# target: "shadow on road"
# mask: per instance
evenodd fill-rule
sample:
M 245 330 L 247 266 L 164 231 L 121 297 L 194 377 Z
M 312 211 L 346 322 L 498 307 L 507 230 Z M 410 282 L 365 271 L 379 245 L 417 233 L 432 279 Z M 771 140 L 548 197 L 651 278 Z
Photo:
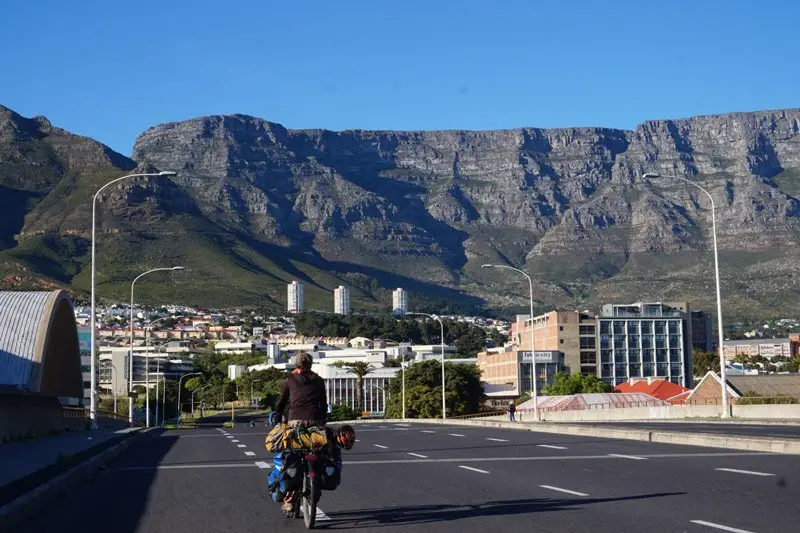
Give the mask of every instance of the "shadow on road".
M 685 495 L 685 492 L 664 492 L 612 498 L 592 498 L 570 499 L 537 498 L 517 500 L 493 501 L 470 505 L 437 505 L 403 506 L 388 508 L 378 508 L 327 513 L 331 521 L 317 523 L 317 529 L 358 529 L 404 525 L 420 525 L 474 518 L 484 516 L 503 516 L 528 514 L 545 512 L 578 510 L 582 507 L 596 504 Z

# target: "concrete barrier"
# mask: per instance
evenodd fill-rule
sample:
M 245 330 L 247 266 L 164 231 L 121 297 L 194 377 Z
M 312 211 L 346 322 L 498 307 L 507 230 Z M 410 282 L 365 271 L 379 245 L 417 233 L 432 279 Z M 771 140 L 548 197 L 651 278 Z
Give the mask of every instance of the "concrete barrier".
M 550 422 L 528 423 L 494 420 L 424 419 L 388 419 L 386 420 L 353 421 L 349 423 L 378 424 L 420 423 L 435 425 L 452 425 L 468 427 L 489 427 L 525 431 L 630 440 L 719 448 L 786 454 L 800 454 L 800 439 L 745 436 L 714 433 L 704 433 L 673 431 L 654 431 L 645 429 L 605 427 L 600 424 L 594 425 L 555 423 Z

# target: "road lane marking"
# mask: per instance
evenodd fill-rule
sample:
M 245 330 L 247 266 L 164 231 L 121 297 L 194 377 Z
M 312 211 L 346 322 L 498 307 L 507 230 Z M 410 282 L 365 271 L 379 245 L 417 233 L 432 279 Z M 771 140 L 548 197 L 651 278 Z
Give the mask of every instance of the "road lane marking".
M 361 441 L 358 439 L 355 440 L 356 444 L 357 443 Z
M 497 442 L 507 442 L 509 441 L 505 439 L 493 438 L 486 438 L 486 440 Z
M 428 456 L 411 452 L 407 452 L 408 455 L 424 459 L 428 458 Z
M 250 451 L 246 451 L 243 453 L 247 456 L 255 456 L 255 452 Z
M 234 439 L 230 441 L 233 443 L 238 443 L 241 441 L 237 439 Z
M 269 463 L 262 461 L 257 461 L 259 462 L 255 462 L 255 464 L 258 468 L 263 469 L 267 469 L 271 468 L 271 465 Z
M 378 448 L 384 449 L 388 449 L 388 447 L 383 445 L 376 444 L 372 445 Z
M 447 435 L 457 437 L 463 437 L 466 435 L 454 433 L 450 433 Z
M 554 445 L 542 444 L 540 445 L 536 445 L 539 447 L 551 449 L 565 450 L 568 448 L 566 447 Z
M 644 457 L 630 455 L 618 454 L 607 454 L 611 457 L 622 458 L 626 459 L 639 460 L 648 460 Z
M 573 495 L 578 496 L 589 496 L 589 494 L 579 492 L 561 488 L 547 485 L 540 485 L 540 487 L 546 489 L 564 493 Z
M 400 423 L 395 424 L 393 425 L 404 427 L 410 427 L 410 424 Z
M 715 470 L 720 471 L 736 473 L 751 475 L 760 476 L 775 476 L 776 474 L 760 472 L 753 471 L 743 470 L 728 468 L 715 468 Z
M 734 533 L 753 533 L 753 532 L 746 530 L 731 527 L 711 522 L 700 520 L 692 520 L 689 522 L 696 524 L 713 528 Z
M 316 521 L 329 521 L 331 520 L 329 516 L 324 513 L 321 509 L 317 508 L 316 511 Z
M 226 438 L 230 439 L 234 439 L 234 436 L 230 435 L 226 435 Z
M 248 447 L 244 444 L 237 444 L 237 447 L 241 448 L 245 448 Z
M 249 462 L 247 463 L 235 463 L 213 464 L 196 464 L 174 465 L 141 466 L 139 467 L 124 467 L 113 469 L 119 471 L 169 470 L 176 469 L 191 469 L 214 468 L 241 468 L 245 467 L 250 468 L 255 467 L 254 463 Z
M 431 434 L 435 433 L 435 431 L 429 430 L 421 430 L 422 433 L 426 433 Z
M 490 473 L 487 471 L 471 467 L 462 465 L 459 465 L 459 468 L 479 473 L 488 474 Z

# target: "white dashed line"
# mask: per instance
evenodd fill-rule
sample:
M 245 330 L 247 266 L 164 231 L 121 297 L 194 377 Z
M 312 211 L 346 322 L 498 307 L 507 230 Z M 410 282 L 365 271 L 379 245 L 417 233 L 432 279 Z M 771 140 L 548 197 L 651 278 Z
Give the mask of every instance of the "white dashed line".
M 410 427 L 410 424 L 396 423 L 398 424 L 394 424 L 394 425 L 402 427 Z
M 635 460 L 647 460 L 646 458 L 642 457 L 620 454 L 607 454 L 611 457 L 621 458 Z
M 356 443 L 360 442 L 360 439 L 356 439 L 355 441 Z
M 250 451 L 246 451 L 243 453 L 247 456 L 255 456 L 255 452 Z
M 570 490 L 552 486 L 546 485 L 540 485 L 540 487 L 546 489 L 560 492 L 577 496 L 589 496 L 588 494 Z
M 244 444 L 237 444 L 237 447 L 241 448 L 245 448 L 248 447 Z
M 459 465 L 459 468 L 479 473 L 485 474 L 489 474 L 489 472 L 487 471 L 471 467 L 462 465 Z
M 454 433 L 450 433 L 449 436 L 459 437 L 463 437 L 466 435 Z
M 749 531 L 719 524 L 711 522 L 700 520 L 692 520 L 689 522 L 696 524 L 713 528 L 734 533 L 754 533 Z
M 428 458 L 428 456 L 411 452 L 407 452 L 408 455 L 419 458 L 424 458 L 422 459 Z
M 567 448 L 562 446 L 552 445 L 543 444 L 541 445 L 536 445 L 539 447 L 551 449 L 566 450 Z
M 727 468 L 715 468 L 715 470 L 720 471 L 736 473 L 743 474 L 759 476 L 775 476 L 775 474 L 744 470 L 735 469 Z
M 435 433 L 435 431 L 429 430 L 421 430 L 422 433 L 426 433 L 431 434 Z
M 234 439 L 230 441 L 233 443 L 238 443 L 241 441 L 237 439 Z
M 230 439 L 234 439 L 234 436 L 230 435 L 226 435 L 226 438 Z
M 271 465 L 269 463 L 262 461 L 257 461 L 259 462 L 255 462 L 255 464 L 258 468 L 263 469 L 267 469 L 271 468 Z
M 381 445 L 377 444 L 372 445 L 378 448 L 384 449 L 388 449 L 388 447 L 386 446 Z
M 507 442 L 509 441 L 505 439 L 493 438 L 487 438 L 485 439 L 489 441 L 500 442 Z
M 330 521 L 331 519 L 323 511 L 318 508 L 316 510 L 316 521 Z

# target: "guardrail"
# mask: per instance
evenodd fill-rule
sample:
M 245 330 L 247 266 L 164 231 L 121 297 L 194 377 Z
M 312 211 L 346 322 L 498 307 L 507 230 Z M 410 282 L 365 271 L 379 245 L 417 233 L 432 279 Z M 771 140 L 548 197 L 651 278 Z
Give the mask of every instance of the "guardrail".
M 509 413 L 506 411 L 485 411 L 487 412 L 482 412 L 464 415 L 450 416 L 447 418 L 454 419 L 462 419 L 464 420 L 469 419 L 490 417 L 507 415 Z

